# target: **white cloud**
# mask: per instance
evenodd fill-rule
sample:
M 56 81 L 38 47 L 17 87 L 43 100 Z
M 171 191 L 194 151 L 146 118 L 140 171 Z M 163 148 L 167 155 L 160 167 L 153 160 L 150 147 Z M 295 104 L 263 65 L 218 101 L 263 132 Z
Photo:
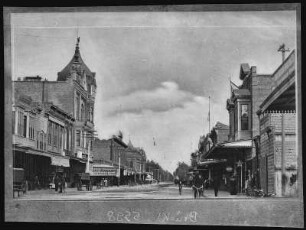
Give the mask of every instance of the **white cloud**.
M 123 131 L 125 141 L 128 142 L 130 136 L 132 143 L 136 146 L 143 147 L 146 152 L 149 159 L 157 160 L 163 168 L 172 172 L 175 170 L 178 161 L 183 161 L 190 165 L 190 153 L 197 149 L 198 140 L 200 135 L 207 132 L 208 123 L 207 119 L 208 109 L 208 98 L 190 94 L 184 91 L 180 90 L 177 84 L 173 82 L 163 82 L 162 87 L 148 91 L 138 91 L 133 94 L 115 99 L 118 103 L 120 100 L 129 101 L 133 101 L 136 97 L 140 99 L 140 95 L 144 96 L 145 100 L 157 101 L 160 107 L 165 108 L 164 104 L 175 103 L 179 100 L 184 99 L 184 101 L 175 107 L 168 107 L 168 110 L 154 111 L 145 107 L 141 108 L 137 113 L 133 112 L 124 112 L 111 115 L 104 114 L 101 118 L 96 119 L 96 127 L 101 138 L 107 138 L 116 133 L 119 129 Z M 222 106 L 213 103 L 211 101 L 211 127 L 217 120 L 227 124 L 228 117 L 219 111 L 225 110 Z M 156 145 L 153 144 L 153 138 L 155 139 Z M 110 107 L 108 111 L 113 111 Z
M 102 113 L 106 116 L 114 115 L 117 113 L 129 112 L 138 113 L 142 112 L 143 110 L 162 111 L 167 110 L 171 108 L 182 106 L 184 102 L 192 99 L 192 94 L 188 92 L 180 90 L 177 83 L 167 81 L 169 82 L 162 82 L 160 87 L 152 90 L 139 90 L 132 93 L 128 95 L 116 97 L 103 102 L 101 105 L 102 109 Z

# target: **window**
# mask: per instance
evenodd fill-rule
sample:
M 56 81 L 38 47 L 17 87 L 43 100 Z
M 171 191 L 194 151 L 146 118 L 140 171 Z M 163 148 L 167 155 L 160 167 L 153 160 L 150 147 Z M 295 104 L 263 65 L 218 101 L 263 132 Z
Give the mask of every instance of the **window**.
M 15 132 L 15 119 L 16 121 L 15 115 L 16 117 L 15 111 L 12 111 L 12 134 L 16 133 Z
M 18 111 L 18 118 L 17 129 L 17 133 L 18 135 L 22 135 L 23 125 L 23 119 L 22 121 L 23 116 L 23 112 Z
M 27 117 L 25 114 L 23 117 L 23 132 L 22 136 L 25 137 L 26 137 L 27 127 Z
M 39 147 L 40 150 L 44 150 L 44 147 L 43 144 L 44 146 L 43 141 L 44 138 L 42 137 L 44 136 L 42 132 L 40 132 L 39 139 L 39 145 L 40 149 Z
M 58 142 L 57 144 L 58 138 L 58 125 L 54 123 L 53 124 L 53 146 L 56 147 L 57 147 L 57 146 Z
M 29 117 L 29 138 L 33 140 L 34 140 L 35 136 L 34 123 L 34 118 L 33 117 Z
M 63 133 L 63 129 L 60 125 L 59 130 L 59 148 L 62 149 L 62 139 Z
M 85 110 L 83 102 L 81 105 L 81 121 L 84 121 L 85 117 Z
M 67 126 L 66 131 L 66 149 L 69 150 L 69 130 Z
M 52 122 L 50 121 L 48 121 L 48 145 L 51 145 L 52 143 Z
M 241 107 L 241 130 L 248 130 L 248 125 L 249 121 L 248 116 L 249 118 L 248 111 L 248 105 L 246 104 L 242 104 Z
M 80 96 L 81 95 L 77 94 L 76 101 L 76 119 L 79 120 L 80 118 Z
M 80 134 L 80 130 L 77 130 L 76 133 L 76 140 L 77 146 L 81 146 L 81 141 Z

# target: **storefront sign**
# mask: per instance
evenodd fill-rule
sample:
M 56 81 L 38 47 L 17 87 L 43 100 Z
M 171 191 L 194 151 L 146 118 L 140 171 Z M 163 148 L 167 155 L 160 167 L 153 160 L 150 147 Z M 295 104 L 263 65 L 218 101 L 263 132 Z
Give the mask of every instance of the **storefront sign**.
M 117 174 L 117 169 L 113 168 L 109 168 L 97 167 L 93 166 L 92 172 L 92 176 L 116 176 Z
M 232 172 L 233 168 L 231 166 L 227 166 L 229 167 L 226 167 L 226 171 L 228 172 Z
M 70 167 L 69 160 L 70 159 L 54 156 L 52 156 L 51 159 L 51 165 L 60 166 L 66 167 Z

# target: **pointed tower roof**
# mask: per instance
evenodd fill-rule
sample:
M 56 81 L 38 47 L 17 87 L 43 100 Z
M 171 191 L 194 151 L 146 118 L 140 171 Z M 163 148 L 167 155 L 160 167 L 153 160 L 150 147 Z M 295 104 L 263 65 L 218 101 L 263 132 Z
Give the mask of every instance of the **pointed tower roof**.
M 134 148 L 133 144 L 132 144 L 131 140 L 129 140 L 128 145 L 128 147 L 133 148 Z
M 77 72 L 78 74 L 82 74 L 84 71 L 87 77 L 90 77 L 86 80 L 95 85 L 96 85 L 95 77 L 95 73 L 90 70 L 84 62 L 81 56 L 80 51 L 79 45 L 80 41 L 80 37 L 78 37 L 75 49 L 75 52 L 71 60 L 62 70 L 63 71 L 58 72 L 58 76 L 57 81 L 66 81 L 69 76 L 70 76 L 72 72 Z

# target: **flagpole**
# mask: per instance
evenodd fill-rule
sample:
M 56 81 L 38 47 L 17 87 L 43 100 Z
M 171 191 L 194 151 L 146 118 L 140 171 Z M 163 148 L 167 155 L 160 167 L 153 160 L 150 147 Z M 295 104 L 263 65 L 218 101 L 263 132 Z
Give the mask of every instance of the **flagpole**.
M 210 133 L 210 95 L 209 97 L 209 118 L 208 116 L 209 122 L 209 128 L 208 132 Z

